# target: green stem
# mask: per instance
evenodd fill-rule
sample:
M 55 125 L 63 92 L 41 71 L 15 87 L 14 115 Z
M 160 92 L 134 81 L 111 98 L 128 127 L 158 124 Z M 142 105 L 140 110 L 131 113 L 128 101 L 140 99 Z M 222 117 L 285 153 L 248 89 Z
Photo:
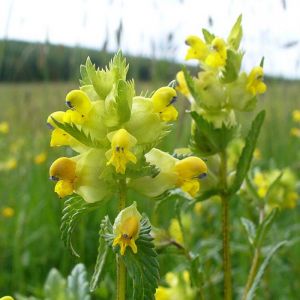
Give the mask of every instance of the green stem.
M 251 287 L 257 272 L 258 267 L 259 263 L 260 253 L 260 249 L 259 247 L 255 249 L 254 256 L 252 262 L 250 271 L 248 277 L 246 285 L 243 293 L 242 300 L 246 300 L 247 298 L 248 293 Z M 259 211 L 259 221 L 260 225 L 263 221 L 264 219 L 264 207 L 261 207 Z
M 119 253 L 116 257 L 117 261 L 117 300 L 125 300 L 126 298 L 126 268 L 124 263 Z M 126 206 L 126 179 L 120 179 L 119 184 L 119 211 L 123 210 Z
M 259 249 L 255 249 L 254 257 L 253 258 L 251 267 L 250 272 L 248 276 L 248 277 L 245 289 L 243 293 L 243 295 L 242 300 L 246 300 L 247 298 L 248 293 L 251 287 L 254 280 L 255 276 L 256 275 L 259 262 L 259 259 L 260 253 Z
M 221 160 L 220 175 L 221 196 L 222 204 L 222 223 L 223 245 L 223 260 L 224 282 L 224 300 L 232 300 L 232 284 L 231 267 L 230 244 L 230 239 L 229 216 L 229 202 L 227 182 L 227 156 L 224 150 L 220 155 Z

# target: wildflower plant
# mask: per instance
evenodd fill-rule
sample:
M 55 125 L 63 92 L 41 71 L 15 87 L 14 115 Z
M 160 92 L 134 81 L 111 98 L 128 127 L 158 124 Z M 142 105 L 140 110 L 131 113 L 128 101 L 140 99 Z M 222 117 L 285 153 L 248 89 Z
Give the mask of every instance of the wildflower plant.
M 232 285 L 230 243 L 230 220 L 229 216 L 231 200 L 236 197 L 247 178 L 259 134 L 265 115 L 264 111 L 259 112 L 253 121 L 249 132 L 245 138 L 241 137 L 241 124 L 238 120 L 237 115 L 242 113 L 253 112 L 256 108 L 259 96 L 267 91 L 267 87 L 263 80 L 264 72 L 264 58 L 248 72 L 240 70 L 245 52 L 239 48 L 243 34 L 241 22 L 243 16 L 239 16 L 226 39 L 219 37 L 205 29 L 202 30 L 203 38 L 194 35 L 186 37 L 187 50 L 185 60 L 196 60 L 199 64 L 200 69 L 196 76 L 192 76 L 185 68 L 176 74 L 176 89 L 190 101 L 190 114 L 192 118 L 192 128 L 190 148 L 194 153 L 207 158 L 211 177 L 215 179 L 213 184 L 198 194 L 193 202 L 195 205 L 201 201 L 217 197 L 221 198 L 222 212 L 223 268 L 224 276 L 224 299 L 228 300 L 233 298 Z M 253 263 L 245 289 L 243 299 L 252 299 L 267 264 L 272 256 L 284 243 L 274 247 L 271 255 L 266 257 L 258 273 L 258 263 L 261 253 L 258 244 L 251 244 L 255 247 Z M 274 219 L 276 209 L 268 215 L 261 219 L 257 229 L 251 232 L 260 241 L 264 239 L 265 230 Z M 241 141 L 243 147 L 237 159 L 231 161 L 228 154 L 237 138 Z M 249 235 L 252 230 L 247 230 Z
M 170 86 L 161 87 L 149 95 L 135 96 L 134 81 L 126 79 L 128 68 L 125 59 L 119 51 L 105 69 L 97 69 L 88 57 L 85 65 L 80 68 L 81 77 L 79 89 L 70 91 L 66 96 L 65 104 L 68 110 L 54 112 L 46 119 L 51 132 L 50 146 L 55 147 L 68 146 L 77 154 L 72 157 L 60 157 L 53 162 L 49 170 L 50 179 L 55 182 L 54 190 L 60 198 L 70 197 L 64 203 L 61 231 L 63 240 L 75 255 L 79 256 L 71 243 L 72 233 L 81 215 L 101 207 L 107 201 L 113 201 L 114 196 L 118 195 L 119 203 L 115 208 L 115 219 L 112 223 L 107 215 L 101 223 L 98 256 L 89 290 L 94 291 L 102 278 L 108 258 L 113 252 L 116 256 L 117 272 L 117 299 L 124 299 L 131 291 L 126 292 L 127 274 L 132 280 L 134 299 L 153 299 L 159 281 L 159 265 L 151 234 L 151 225 L 146 215 L 140 213 L 136 202 L 128 206 L 126 195 L 129 188 L 149 197 L 156 197 L 178 187 L 187 197 L 194 196 L 199 190 L 199 179 L 208 171 L 205 162 L 200 158 L 191 156 L 181 160 L 155 148 L 171 129 L 171 123 L 177 119 L 178 113 L 173 105 L 176 98 L 176 90 Z

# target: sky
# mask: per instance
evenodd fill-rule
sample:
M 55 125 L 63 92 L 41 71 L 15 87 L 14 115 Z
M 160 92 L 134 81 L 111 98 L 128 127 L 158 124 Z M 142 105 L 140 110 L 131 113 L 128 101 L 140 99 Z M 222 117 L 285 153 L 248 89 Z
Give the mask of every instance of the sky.
M 265 56 L 265 72 L 270 75 L 291 78 L 300 78 L 300 0 L 168 0 L 25 0 L 0 0 L 0 39 L 4 38 L 43 42 L 47 40 L 53 43 L 102 49 L 107 39 L 107 50 L 116 51 L 118 47 L 116 33 L 122 19 L 122 34 L 120 46 L 124 53 L 159 58 L 166 58 L 183 63 L 187 47 L 183 42 L 187 36 L 193 34 L 200 36 L 202 28 L 206 28 L 218 36 L 226 38 L 233 24 L 239 15 L 243 15 L 243 23 L 244 36 L 241 47 L 245 52 L 243 68 L 248 72 L 255 65 L 259 64 L 261 57 Z

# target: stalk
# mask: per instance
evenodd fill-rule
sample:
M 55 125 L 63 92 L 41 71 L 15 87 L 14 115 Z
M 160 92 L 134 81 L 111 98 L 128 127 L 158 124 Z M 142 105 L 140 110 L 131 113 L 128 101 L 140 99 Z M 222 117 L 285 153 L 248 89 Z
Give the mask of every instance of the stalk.
M 117 300 L 125 300 L 126 296 L 126 268 L 124 263 L 122 259 L 118 253 L 116 257 L 117 261 Z M 120 179 L 119 184 L 119 211 L 123 210 L 126 206 L 126 179 Z
M 225 149 L 224 151 L 220 153 L 221 162 L 220 173 L 221 196 L 222 204 L 222 224 L 223 246 L 223 261 L 224 283 L 224 300 L 232 300 L 232 284 L 231 267 L 230 244 L 230 239 L 229 216 L 229 200 L 227 188 L 227 157 Z

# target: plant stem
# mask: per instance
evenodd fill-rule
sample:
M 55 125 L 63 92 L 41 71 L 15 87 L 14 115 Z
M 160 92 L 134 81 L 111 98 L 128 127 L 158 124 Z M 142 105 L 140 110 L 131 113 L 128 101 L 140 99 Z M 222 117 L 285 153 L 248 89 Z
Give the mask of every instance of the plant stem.
M 260 254 L 260 248 L 256 248 L 254 254 L 254 256 L 252 262 L 250 271 L 248 277 L 246 285 L 243 293 L 242 300 L 246 300 L 247 299 L 247 295 L 251 287 L 257 272 L 259 262 Z M 259 224 L 261 224 L 263 222 L 264 218 L 264 207 L 261 207 L 259 211 Z
M 226 150 L 220 153 L 221 162 L 220 171 L 221 198 L 222 202 L 222 223 L 223 245 L 223 260 L 224 282 L 224 300 L 232 300 L 232 290 L 231 267 L 230 244 L 230 239 L 229 216 L 229 200 L 227 188 L 227 159 Z
M 257 270 L 259 262 L 259 259 L 260 253 L 259 249 L 255 249 L 254 257 L 253 258 L 251 267 L 250 272 L 248 276 L 248 277 L 245 289 L 244 290 L 242 300 L 246 300 L 247 299 L 247 295 L 251 287 L 255 277 Z
M 126 298 L 126 268 L 124 263 L 120 255 L 121 254 L 117 254 L 117 300 L 125 300 Z M 126 179 L 120 179 L 119 184 L 119 211 L 123 210 L 126 206 Z

